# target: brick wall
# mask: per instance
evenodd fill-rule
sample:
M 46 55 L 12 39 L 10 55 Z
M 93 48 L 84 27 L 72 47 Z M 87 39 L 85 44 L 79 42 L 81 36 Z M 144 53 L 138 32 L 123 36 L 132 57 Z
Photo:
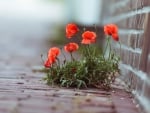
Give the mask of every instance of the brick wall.
M 116 23 L 119 27 L 119 33 L 121 44 L 122 42 L 121 57 L 122 61 L 120 65 L 122 71 L 122 75 L 121 77 L 132 90 L 132 92 L 135 96 L 142 106 L 143 110 L 147 112 L 148 113 L 150 113 L 150 61 L 150 0 L 105 0 L 104 2 L 103 15 L 103 24 L 112 23 Z M 114 43 L 114 48 L 118 50 L 119 52 L 119 45 L 115 44 Z

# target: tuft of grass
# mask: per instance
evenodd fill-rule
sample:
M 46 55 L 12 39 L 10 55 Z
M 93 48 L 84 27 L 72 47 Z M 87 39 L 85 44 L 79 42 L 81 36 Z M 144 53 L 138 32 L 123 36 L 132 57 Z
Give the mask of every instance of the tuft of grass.
M 116 77 L 117 73 L 119 73 L 119 69 L 118 65 L 119 61 L 119 57 L 112 53 L 110 58 L 108 59 L 104 58 L 102 54 L 98 54 L 95 52 L 96 48 L 97 47 L 88 47 L 88 46 L 81 52 L 83 53 L 83 57 L 79 60 L 74 60 L 63 63 L 65 64 L 59 65 L 55 64 L 48 70 L 47 71 L 47 75 L 44 80 L 46 80 L 48 85 L 58 85 L 64 87 L 84 88 L 91 87 L 101 88 L 106 89 L 110 89 L 110 86 L 114 81 Z
M 67 60 L 64 53 L 63 55 L 65 60 L 62 65 L 57 57 L 57 61 L 53 64 L 47 68 L 49 69 L 42 70 L 46 72 L 46 76 L 44 79 L 47 83 L 49 85 L 57 85 L 63 87 L 85 88 L 89 87 L 93 87 L 105 89 L 110 89 L 111 84 L 113 83 L 118 74 L 119 72 L 120 74 L 119 65 L 120 57 L 116 54 L 115 50 L 111 47 L 111 39 L 112 37 L 108 35 L 105 39 L 106 39 L 106 45 L 103 52 L 101 48 L 102 46 L 91 44 L 81 44 L 82 35 L 81 35 L 84 30 L 73 36 L 77 38 L 72 38 L 68 40 L 71 42 L 76 42 L 78 43 L 80 47 L 79 52 L 81 56 L 80 59 L 74 59 L 72 52 L 70 52 L 71 60 L 67 61 Z M 51 41 L 51 43 L 59 45 L 63 45 L 69 41 L 65 40 L 67 39 L 65 36 L 65 31 L 60 26 L 60 28 L 56 30 L 58 31 L 54 38 Z M 108 52 L 108 55 L 105 53 Z M 121 45 L 120 43 L 120 47 L 121 49 Z

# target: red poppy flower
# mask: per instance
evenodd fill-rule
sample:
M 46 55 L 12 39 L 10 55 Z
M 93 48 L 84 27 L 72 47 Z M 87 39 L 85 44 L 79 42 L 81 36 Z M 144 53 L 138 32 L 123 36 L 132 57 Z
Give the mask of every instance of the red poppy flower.
M 119 40 L 118 33 L 118 29 L 117 25 L 113 24 L 107 24 L 109 25 L 105 25 L 104 28 L 104 32 L 107 36 L 108 35 L 112 36 L 113 39 L 117 41 Z
M 120 41 L 119 40 L 118 34 L 112 34 L 112 38 L 116 41 Z
M 72 24 L 68 24 L 66 27 L 66 37 L 69 38 L 70 38 L 76 34 L 79 30 L 76 24 L 70 23 Z
M 51 67 L 51 64 L 48 59 L 47 59 L 44 64 L 45 68 L 47 68 Z
M 56 58 L 60 53 L 60 49 L 56 47 L 53 47 L 49 49 L 48 53 L 48 57 L 44 64 L 45 67 L 48 68 L 52 66 L 52 64 L 56 62 Z
M 64 50 L 67 52 L 71 52 L 70 53 L 75 51 L 78 50 L 79 47 L 77 43 L 68 43 L 68 44 L 64 46 Z
M 48 57 L 51 56 L 49 57 L 53 56 L 57 57 L 60 53 L 60 49 L 56 47 L 53 47 L 49 49 L 48 53 Z
M 82 34 L 82 38 L 83 38 L 81 43 L 84 44 L 88 44 L 95 43 L 96 39 L 96 35 L 95 32 L 90 31 L 86 31 Z
M 44 65 L 46 68 L 50 68 L 52 65 L 53 64 L 56 62 L 56 57 L 54 56 L 49 56 L 47 60 L 45 61 Z

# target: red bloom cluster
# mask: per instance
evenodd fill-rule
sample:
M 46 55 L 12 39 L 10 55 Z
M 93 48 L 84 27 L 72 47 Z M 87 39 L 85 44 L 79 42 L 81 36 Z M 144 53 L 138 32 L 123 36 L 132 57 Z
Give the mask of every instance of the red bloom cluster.
M 73 52 L 77 50 L 78 50 L 79 47 L 77 43 L 68 43 L 68 44 L 64 46 L 65 51 L 68 52 L 72 53 Z
M 95 32 L 90 31 L 86 31 L 82 34 L 82 38 L 83 38 L 81 43 L 84 44 L 88 44 L 95 43 L 96 39 L 96 35 Z
M 49 56 L 51 57 L 48 57 L 44 64 L 45 67 L 48 68 L 52 66 L 52 64 L 56 62 L 56 58 L 53 56 Z
M 60 49 L 56 47 L 53 47 L 49 49 L 48 53 L 48 57 L 51 56 L 57 57 L 60 53 Z
M 70 38 L 76 34 L 79 30 L 76 24 L 70 23 L 72 24 L 68 24 L 66 27 L 66 37 L 69 38 Z
M 109 25 L 105 25 L 104 28 L 104 33 L 107 35 L 113 36 L 111 37 L 116 41 L 120 40 L 119 39 L 118 34 L 118 27 L 114 24 L 107 24 Z
M 52 66 L 52 63 L 53 65 L 56 61 L 57 56 L 60 54 L 60 49 L 56 47 L 51 47 L 53 48 L 50 48 L 48 53 L 48 57 L 44 64 L 45 67 L 48 68 Z
M 48 57 L 44 64 L 44 65 L 46 68 L 50 68 L 52 65 L 53 64 L 56 62 L 57 57 L 60 53 L 60 49 L 56 47 L 52 47 L 48 52 Z M 118 34 L 118 27 L 114 24 L 109 24 L 104 26 L 104 31 L 106 35 L 112 36 L 112 38 L 116 41 L 120 40 L 119 39 Z M 82 33 L 82 39 L 81 43 L 84 44 L 91 44 L 96 42 L 96 38 L 97 36 L 95 32 L 91 31 L 86 31 Z M 71 23 L 67 25 L 66 28 L 66 34 L 67 38 L 72 38 L 72 36 L 76 35 L 76 34 L 79 30 L 79 29 L 76 24 Z M 69 43 L 64 46 L 64 50 L 67 52 L 71 53 L 77 51 L 79 47 L 80 46 L 76 43 L 72 42 L 73 43 Z

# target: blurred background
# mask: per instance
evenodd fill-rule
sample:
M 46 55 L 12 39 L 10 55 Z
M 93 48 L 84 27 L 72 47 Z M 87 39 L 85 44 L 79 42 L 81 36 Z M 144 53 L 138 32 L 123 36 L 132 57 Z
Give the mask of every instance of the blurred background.
M 103 0 L 88 0 L 88 2 L 85 0 L 75 0 L 77 1 L 71 0 L 0 0 L 0 13 L 1 19 L 5 18 L 9 18 L 9 19 L 27 21 L 29 20 L 39 21 L 41 20 L 51 22 L 58 23 L 60 24 L 65 23 L 69 21 L 73 21 L 78 22 L 82 24 L 91 24 L 96 23 L 100 24 L 100 19 L 101 11 L 102 5 L 101 7 L 102 1 Z
M 0 0 L 0 35 L 1 39 L 0 44 L 0 52 L 3 52 L 2 56 L 6 56 L 11 55 L 15 52 L 21 55 L 29 55 L 29 53 L 34 54 L 35 51 L 31 50 L 32 46 L 40 46 L 36 42 L 44 40 L 50 39 L 54 39 L 54 42 L 58 42 L 58 43 L 63 39 L 65 30 L 64 27 L 67 23 L 72 22 L 74 22 L 82 26 L 93 26 L 93 24 L 95 24 L 100 25 L 101 23 L 102 0 L 87 0 L 74 0 Z M 62 36 L 62 39 L 58 38 Z M 23 51 L 21 49 L 22 47 Z
M 101 24 L 100 18 L 101 19 L 102 0 L 88 0 L 88 2 L 85 0 L 0 0 L 0 20 L 1 29 L 5 30 L 12 29 L 9 27 L 16 27 L 11 31 L 15 31 L 20 25 L 20 28 L 26 29 L 30 25 L 32 24 L 33 26 L 31 27 L 35 27 L 39 25 L 41 27 L 45 25 L 45 27 L 49 27 L 59 25 L 64 25 L 69 22 L 75 22 L 79 24 L 88 25 L 97 24 Z

